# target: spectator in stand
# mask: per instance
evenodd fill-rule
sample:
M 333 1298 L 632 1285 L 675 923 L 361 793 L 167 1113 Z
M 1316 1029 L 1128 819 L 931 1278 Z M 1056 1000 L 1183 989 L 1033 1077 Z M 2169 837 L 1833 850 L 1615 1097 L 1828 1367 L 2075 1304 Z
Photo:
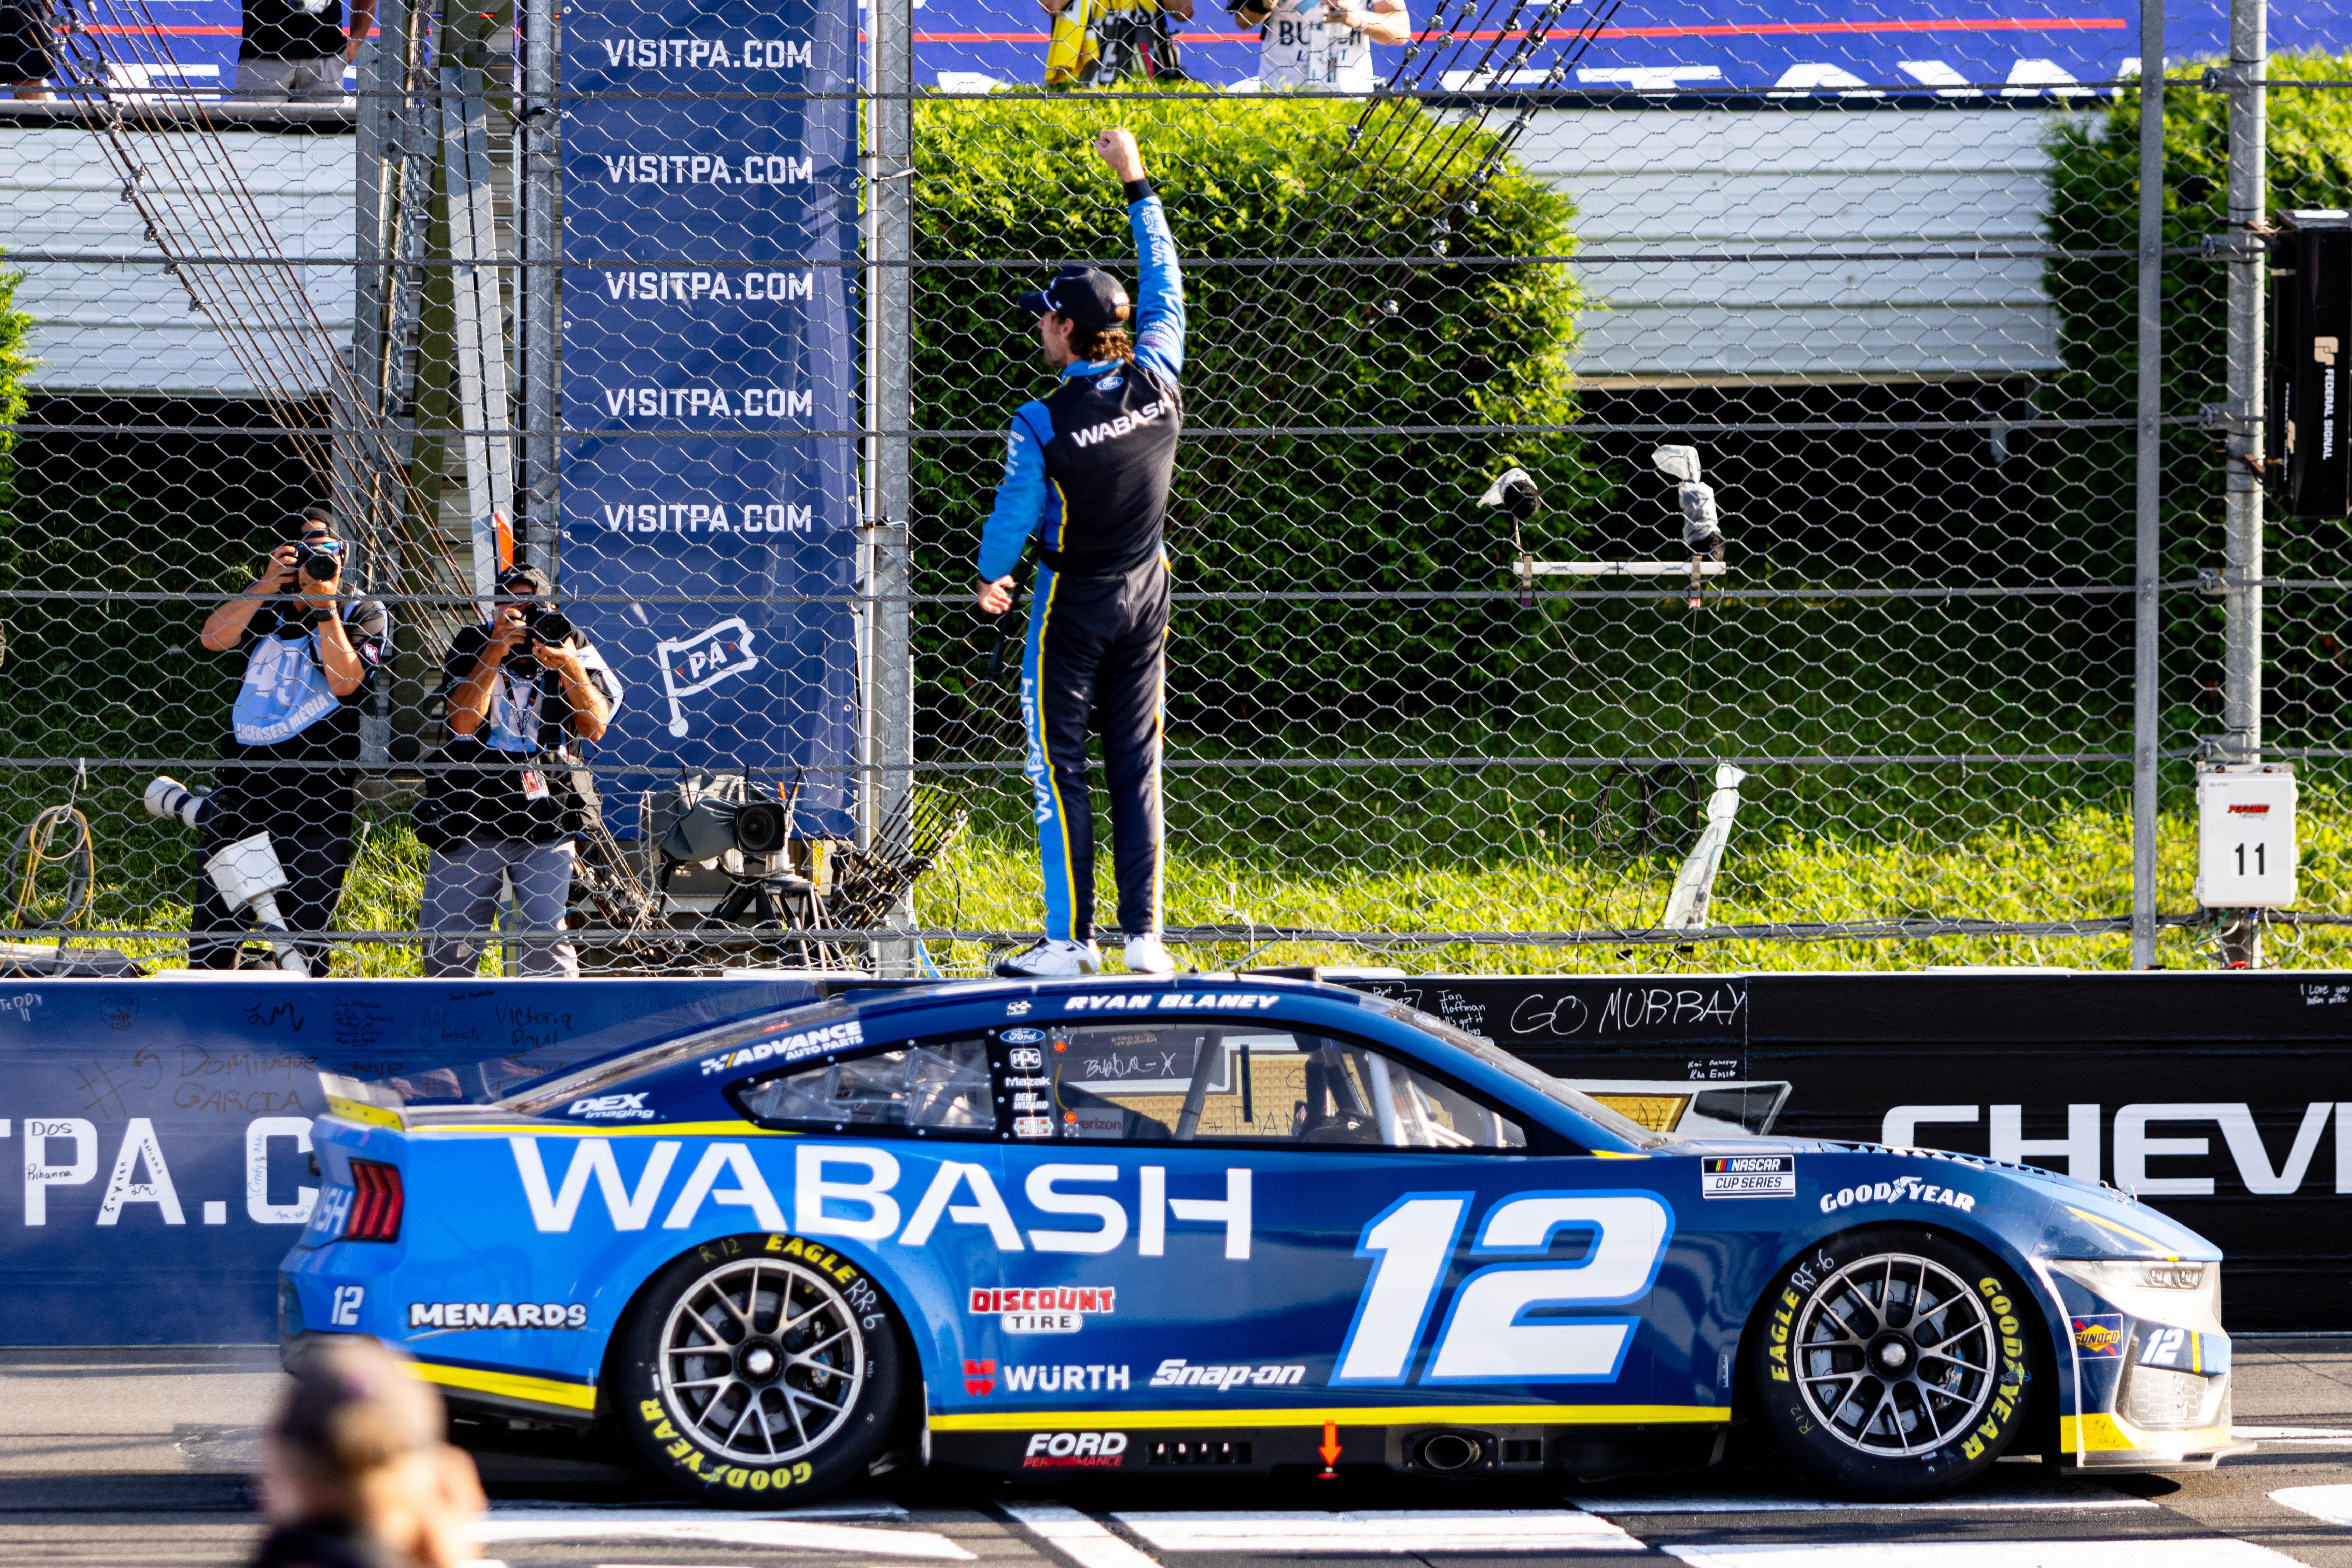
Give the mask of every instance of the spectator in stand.
M 1182 80 L 1177 45 L 1169 19 L 1191 20 L 1195 0 L 1040 0 L 1052 20 L 1045 80 L 1047 87 L 1107 85 L 1121 79 Z
M 1412 41 L 1406 0 L 1244 0 L 1233 10 L 1236 21 L 1246 26 L 1263 21 L 1259 85 L 1264 91 L 1297 90 L 1369 93 L 1380 87 L 1370 44 L 1403 45 Z
M 243 0 L 241 40 L 232 98 L 247 102 L 341 102 L 343 69 L 356 56 L 373 26 L 375 0 L 352 0 L 352 26 L 344 32 L 342 0 Z
M 471 1458 L 446 1442 L 443 1401 L 406 1359 L 365 1335 L 319 1336 L 291 1362 L 291 1390 L 265 1436 L 260 1506 L 272 1529 L 255 1558 L 256 1568 L 452 1568 L 477 1561 L 467 1529 L 485 1509 L 483 1493 Z

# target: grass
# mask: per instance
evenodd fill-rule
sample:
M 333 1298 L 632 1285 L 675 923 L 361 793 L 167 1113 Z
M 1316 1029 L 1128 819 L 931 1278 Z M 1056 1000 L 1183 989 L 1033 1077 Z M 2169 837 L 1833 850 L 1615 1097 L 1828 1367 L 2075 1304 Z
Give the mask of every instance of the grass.
M 2031 921 L 2127 914 L 2131 904 L 2129 812 L 2117 805 L 2062 808 L 2036 826 L 2015 823 L 1977 830 L 1956 843 L 1734 833 L 1711 914 L 1718 922 L 1875 921 L 1908 914 Z M 1168 923 L 1372 931 L 1543 931 L 1647 928 L 1662 912 L 1679 860 L 1672 852 L 1608 860 L 1542 848 L 1526 857 L 1384 868 L 1287 867 L 1176 846 L 1167 871 Z M 1918 969 L 1930 964 L 2049 965 L 2119 970 L 2128 963 L 2126 936 L 2086 937 L 1941 937 L 1914 941 L 1726 942 L 1698 946 L 1593 944 L 1538 947 L 1397 940 L 1373 949 L 1333 942 L 1218 943 L 1185 949 L 1182 957 L 1207 969 L 1236 964 L 1392 963 L 1423 972 L 1513 973 Z M 919 914 L 927 927 L 968 930 L 1034 929 L 1042 897 L 1034 846 L 1000 826 L 985 824 L 958 841 L 919 889 Z M 2344 797 L 2306 792 L 2302 812 L 2305 906 L 2329 907 L 2352 883 L 2352 812 Z M 2175 813 L 2159 821 L 2159 910 L 2186 913 L 2193 908 L 2195 820 Z M 2275 929 L 2265 948 L 2280 967 L 2336 967 L 2352 962 L 2352 928 Z M 2159 959 L 2168 968 L 2210 965 L 2211 930 L 2167 928 L 2159 935 Z M 988 954 L 981 942 L 932 943 L 931 957 L 948 973 L 974 973 Z M 1111 925 L 1106 852 L 1101 924 Z
M 1370 790 L 1327 823 L 1320 855 L 1307 850 L 1315 803 L 1283 832 L 1296 854 L 1221 853 L 1203 846 L 1237 809 L 1173 801 L 1165 907 L 1171 926 L 1279 927 L 1395 932 L 1645 929 L 1662 912 L 1680 856 L 1676 845 L 1633 854 L 1606 851 L 1552 811 L 1558 802 L 1455 788 L 1446 816 L 1475 797 L 1486 810 L 1485 832 L 1463 835 L 1457 854 L 1426 829 L 1375 841 L 1366 837 Z M 1780 825 L 1735 830 L 1711 913 L 1720 922 L 1874 921 L 1909 915 L 2028 921 L 2124 915 L 2130 906 L 2129 814 L 2120 802 L 2069 803 L 1965 832 L 1828 833 Z M 1188 946 L 1179 956 L 1198 965 L 1392 963 L 1423 972 L 1657 973 L 1738 971 L 1906 970 L 1934 964 L 2045 965 L 2120 970 L 2128 942 L 2120 934 L 2086 937 L 1941 937 L 1912 941 L 1724 942 L 1685 949 L 1662 944 L 1515 945 L 1389 938 L 1372 942 L 1230 942 Z M 976 820 L 918 888 L 919 917 L 929 929 L 1015 932 L 1034 930 L 1042 902 L 1036 857 L 1010 790 L 984 790 Z M 346 930 L 412 930 L 421 900 L 426 853 L 402 818 L 370 821 L 349 875 L 341 919 Z M 2303 908 L 2331 910 L 2352 902 L 2352 796 L 2305 783 L 2301 809 Z M 189 909 L 184 899 L 138 897 L 126 882 L 107 879 L 102 843 L 99 898 L 73 940 L 117 946 L 163 968 L 184 963 L 182 943 L 169 937 L 113 937 L 111 931 L 184 931 Z M 2181 914 L 2193 909 L 2195 820 L 2179 811 L 2159 821 L 2159 910 Z M 2352 928 L 2273 929 L 2265 952 L 2280 968 L 2352 966 Z M 338 975 L 418 975 L 417 949 L 406 942 L 352 942 L 340 952 Z M 2211 930 L 2168 928 L 2159 934 L 2160 960 L 2170 968 L 2210 965 Z M 992 952 L 982 941 L 938 941 L 928 951 L 945 973 L 982 973 Z M 1107 843 L 1099 889 L 1104 929 L 1113 925 Z M 501 973 L 494 943 L 484 973 Z

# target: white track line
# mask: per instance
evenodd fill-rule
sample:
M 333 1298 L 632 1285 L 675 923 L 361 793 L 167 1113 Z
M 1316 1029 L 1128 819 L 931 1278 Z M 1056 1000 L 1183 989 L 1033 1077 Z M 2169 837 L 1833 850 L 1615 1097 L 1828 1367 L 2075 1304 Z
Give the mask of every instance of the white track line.
M 2335 1525 L 2352 1526 L 2352 1486 L 2341 1484 L 2285 1489 L 2267 1494 L 2272 1501 Z
M 1577 1497 L 1574 1500 L 1585 1510 L 1609 1518 L 1651 1515 L 1807 1512 L 1958 1512 L 2025 1510 L 2059 1511 L 2152 1509 L 2158 1505 L 2101 1488 L 2082 1487 L 2013 1493 L 1967 1496 L 1906 1503 L 1855 1501 L 1780 1495 L 1668 1494 L 1643 1497 Z
M 2259 1426 L 2238 1426 L 2231 1428 L 2232 1438 L 2278 1442 L 2352 1442 L 2352 1429 L 2337 1428 Z
M 1587 1512 L 1558 1510 L 1432 1510 L 1401 1511 L 1243 1511 L 1120 1512 L 1113 1516 L 1160 1550 L 1174 1552 L 1403 1554 L 1442 1552 L 1488 1552 L 1531 1551 L 1643 1551 L 1643 1545 L 1622 1530 Z
M 843 1525 L 807 1519 L 714 1510 L 562 1509 L 503 1510 L 479 1522 L 470 1533 L 477 1543 L 633 1539 L 753 1546 L 780 1551 L 828 1552 L 955 1562 L 973 1561 L 973 1554 L 936 1532 Z
M 1160 1568 L 1157 1562 L 1087 1515 L 1063 1505 L 1002 1503 L 1001 1509 L 1048 1546 L 1083 1568 Z
M 659 1522 L 683 1521 L 712 1518 L 712 1510 L 702 1508 L 661 1507 L 637 1504 L 537 1502 L 492 1502 L 488 1512 L 490 1519 L 545 1522 L 607 1518 Z M 835 1522 L 865 1521 L 903 1521 L 910 1517 L 905 1507 L 883 1499 L 859 1501 L 816 1503 L 802 1507 L 732 1510 L 734 1518 L 760 1521 L 819 1521 Z
M 1836 1545 L 1765 1545 L 1666 1546 L 1664 1552 L 1693 1568 L 2290 1568 L 2297 1560 L 2253 1543 L 2225 1538 L 2100 1541 L 2012 1541 L 1857 1543 Z

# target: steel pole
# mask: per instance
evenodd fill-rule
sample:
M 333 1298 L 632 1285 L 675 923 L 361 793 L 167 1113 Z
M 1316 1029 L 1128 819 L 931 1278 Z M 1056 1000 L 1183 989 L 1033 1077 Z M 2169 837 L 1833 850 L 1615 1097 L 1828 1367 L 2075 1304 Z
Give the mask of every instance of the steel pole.
M 869 302 L 869 426 L 874 463 L 868 545 L 870 620 L 868 823 L 877 826 L 913 786 L 915 689 L 911 648 L 910 487 L 910 291 L 913 49 L 911 0 L 875 0 L 870 11 L 872 97 L 866 105 L 870 144 L 868 200 L 873 213 Z M 912 940 L 885 939 L 875 945 L 877 970 L 903 976 L 915 969 Z M 911 929 L 914 918 L 911 893 L 889 917 L 893 927 Z
M 2231 0 L 2230 17 L 2231 64 L 2226 74 L 2228 97 L 2227 340 L 2226 343 L 2224 606 L 2224 718 L 2221 761 L 2258 763 L 2262 747 L 2263 539 L 2263 361 L 2266 205 L 2265 144 L 2266 0 Z M 2220 954 L 2225 966 L 2260 963 L 2259 929 L 2251 916 L 2242 914 L 2224 924 Z
M 2158 819 L 2159 671 L 2161 310 L 2164 166 L 2163 0 L 2143 0 L 2141 20 L 2138 290 L 2137 427 L 2131 968 L 2155 968 Z
M 556 0 L 518 0 L 521 56 L 513 152 L 520 272 L 518 291 L 519 367 L 523 384 L 520 503 L 524 552 L 530 563 L 552 574 L 556 562 L 558 481 L 560 285 L 560 108 L 557 97 L 559 7 Z

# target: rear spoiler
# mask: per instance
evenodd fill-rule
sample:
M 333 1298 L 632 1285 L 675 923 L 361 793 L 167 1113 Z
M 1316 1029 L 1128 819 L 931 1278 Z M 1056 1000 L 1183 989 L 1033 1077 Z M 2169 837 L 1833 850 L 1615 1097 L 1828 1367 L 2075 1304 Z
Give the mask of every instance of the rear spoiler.
M 318 1075 L 330 1114 L 362 1124 L 405 1131 L 404 1100 L 399 1092 L 389 1086 L 370 1083 L 323 1071 Z

